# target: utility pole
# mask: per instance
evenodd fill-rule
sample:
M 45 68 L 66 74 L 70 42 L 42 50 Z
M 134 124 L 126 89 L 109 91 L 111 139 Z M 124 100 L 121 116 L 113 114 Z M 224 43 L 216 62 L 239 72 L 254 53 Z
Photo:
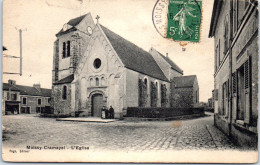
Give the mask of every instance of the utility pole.
M 22 31 L 23 30 L 19 29 L 19 34 L 20 48 L 20 76 L 22 76 Z
M 22 33 L 23 31 L 27 31 L 27 29 L 20 29 L 18 30 L 16 27 L 15 29 L 19 31 L 19 41 L 20 53 L 20 71 L 19 75 L 22 76 L 22 57 L 23 59 L 22 54 Z
M 20 74 L 18 75 L 22 76 L 22 31 L 27 31 L 27 29 L 22 30 L 24 29 L 17 29 L 15 26 L 15 29 L 19 31 L 19 43 L 20 53 L 20 57 L 19 56 L 15 56 L 6 54 L 3 54 L 3 57 L 12 58 L 20 58 L 20 69 L 20 73 L 5 72 L 2 73 L 5 74 Z M 7 50 L 6 48 L 5 50 Z

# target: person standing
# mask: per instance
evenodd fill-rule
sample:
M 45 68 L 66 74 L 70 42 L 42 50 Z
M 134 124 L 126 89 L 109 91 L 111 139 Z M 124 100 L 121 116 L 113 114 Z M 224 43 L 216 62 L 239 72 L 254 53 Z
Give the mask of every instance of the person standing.
M 101 110 L 101 118 L 103 119 L 107 118 L 107 109 L 104 105 Z
M 108 118 L 113 119 L 114 119 L 114 110 L 112 106 L 110 106 L 109 111 L 109 115 L 110 117 Z
M 109 117 L 109 112 L 106 106 L 105 111 L 105 118 L 108 119 Z

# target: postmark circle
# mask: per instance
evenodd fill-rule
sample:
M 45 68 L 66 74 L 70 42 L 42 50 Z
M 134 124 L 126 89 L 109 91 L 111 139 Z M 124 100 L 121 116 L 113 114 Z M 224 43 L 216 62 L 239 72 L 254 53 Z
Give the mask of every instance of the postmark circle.
M 167 28 L 167 22 L 168 6 L 168 0 L 157 0 L 153 9 L 152 16 L 152 18 L 153 24 L 156 30 L 162 37 L 166 38 Z

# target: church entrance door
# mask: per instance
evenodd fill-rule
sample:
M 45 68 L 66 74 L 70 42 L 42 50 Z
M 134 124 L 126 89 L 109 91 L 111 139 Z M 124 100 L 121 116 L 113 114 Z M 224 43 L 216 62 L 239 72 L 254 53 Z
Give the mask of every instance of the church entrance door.
M 91 111 L 92 116 L 97 117 L 101 117 L 101 109 L 103 106 L 104 105 L 103 96 L 102 94 L 94 94 L 92 97 L 92 110 L 91 108 L 92 113 Z

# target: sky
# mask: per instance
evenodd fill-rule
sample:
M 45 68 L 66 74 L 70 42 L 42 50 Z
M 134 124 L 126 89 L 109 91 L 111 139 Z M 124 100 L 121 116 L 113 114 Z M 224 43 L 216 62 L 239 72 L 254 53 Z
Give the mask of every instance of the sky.
M 14 56 L 19 56 L 19 34 L 18 29 L 22 29 L 23 57 L 22 76 L 18 75 L 3 74 L 2 80 L 7 83 L 8 79 L 16 80 L 16 84 L 32 86 L 34 84 L 40 83 L 42 88 L 51 88 L 52 82 L 53 50 L 53 44 L 56 39 L 55 34 L 71 19 L 90 12 L 96 23 L 95 15 L 100 15 L 99 23 L 107 27 L 121 36 L 137 45 L 147 51 L 152 47 L 164 54 L 168 53 L 169 57 L 184 71 L 184 75 L 197 75 L 200 89 L 200 101 L 206 101 L 212 96 L 212 92 L 214 85 L 213 71 L 214 67 L 214 40 L 208 37 L 213 4 L 213 0 L 202 0 L 202 18 L 200 43 L 189 43 L 185 46 L 186 50 L 184 51 L 178 42 L 164 38 L 158 33 L 153 25 L 152 18 L 152 14 L 153 8 L 157 0 L 81 0 L 11 0 L 3 0 L 3 44 L 9 50 L 2 53 Z M 3 72 L 8 72 L 19 73 L 19 59 L 9 58 L 3 57 Z

